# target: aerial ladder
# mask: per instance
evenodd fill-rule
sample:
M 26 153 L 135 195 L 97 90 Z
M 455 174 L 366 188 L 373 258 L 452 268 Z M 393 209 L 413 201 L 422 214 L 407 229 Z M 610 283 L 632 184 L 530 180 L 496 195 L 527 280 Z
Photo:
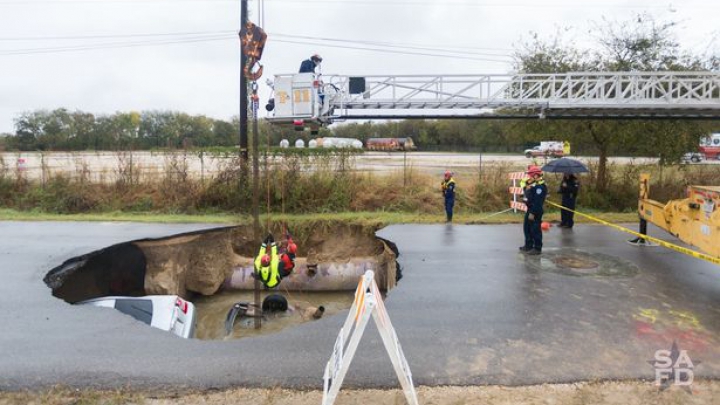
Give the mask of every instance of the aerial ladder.
M 274 94 L 266 107 L 269 112 L 268 121 L 283 124 L 294 124 L 298 130 L 308 126 L 312 129 L 335 122 L 353 119 L 464 118 L 565 118 L 720 119 L 720 72 L 573 72 L 545 74 L 428 75 L 382 75 L 360 76 L 324 75 L 312 73 L 280 74 L 267 83 L 273 88 Z

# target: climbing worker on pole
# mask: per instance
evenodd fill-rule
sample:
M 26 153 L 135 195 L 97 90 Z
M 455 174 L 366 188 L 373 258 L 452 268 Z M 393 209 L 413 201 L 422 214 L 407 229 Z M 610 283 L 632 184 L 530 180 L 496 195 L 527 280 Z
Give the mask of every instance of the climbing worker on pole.
M 452 177 L 452 172 L 445 170 L 444 179 L 441 183 L 441 190 L 443 194 L 444 198 L 445 207 L 446 215 L 446 222 L 452 222 L 454 204 L 455 200 L 455 181 Z
M 518 249 L 528 255 L 539 255 L 542 251 L 542 239 L 543 237 L 541 228 L 542 218 L 544 211 L 544 203 L 547 196 L 547 187 L 543 179 L 542 170 L 537 166 L 531 166 L 527 171 L 528 179 L 524 191 L 524 195 L 526 203 L 527 209 L 524 219 L 523 228 L 525 240 L 525 244 Z

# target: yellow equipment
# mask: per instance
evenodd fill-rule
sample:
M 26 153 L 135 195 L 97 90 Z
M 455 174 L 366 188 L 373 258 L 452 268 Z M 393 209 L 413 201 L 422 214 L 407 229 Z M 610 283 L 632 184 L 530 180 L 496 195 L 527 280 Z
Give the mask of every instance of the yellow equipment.
M 665 204 L 649 199 L 649 174 L 641 174 L 638 207 L 638 211 L 640 218 L 640 234 L 647 235 L 647 221 L 667 231 L 689 245 L 695 246 L 703 252 L 716 258 L 720 258 L 720 190 L 720 186 L 688 186 L 688 198 L 677 200 L 672 200 Z M 641 243 L 640 238 L 634 242 Z

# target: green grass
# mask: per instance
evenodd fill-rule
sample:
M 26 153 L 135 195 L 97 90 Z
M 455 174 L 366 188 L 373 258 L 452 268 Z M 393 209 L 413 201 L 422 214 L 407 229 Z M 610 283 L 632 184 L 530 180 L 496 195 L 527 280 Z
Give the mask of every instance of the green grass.
M 21 211 L 9 209 L 0 209 L 0 220 L 7 221 L 107 221 L 158 223 L 206 223 L 229 224 L 245 224 L 253 222 L 250 215 L 245 216 L 226 214 L 189 215 L 175 214 L 111 212 L 107 213 L 77 214 L 57 214 L 34 211 Z M 289 224 L 311 221 L 340 221 L 366 223 L 392 224 L 413 223 L 421 224 L 444 223 L 444 214 L 435 215 L 425 214 L 390 212 L 345 212 L 341 213 L 307 214 L 292 215 L 270 214 L 270 222 L 285 222 Z M 518 223 L 522 222 L 522 214 L 506 213 L 490 216 L 495 213 L 489 213 L 456 214 L 453 221 L 457 224 L 495 224 Z M 589 211 L 585 212 L 610 222 L 625 223 L 637 221 L 637 213 L 605 213 Z M 548 221 L 559 220 L 559 213 L 551 210 L 544 218 Z M 269 217 L 265 214 L 260 216 L 261 225 L 267 223 Z M 576 223 L 591 222 L 576 215 Z

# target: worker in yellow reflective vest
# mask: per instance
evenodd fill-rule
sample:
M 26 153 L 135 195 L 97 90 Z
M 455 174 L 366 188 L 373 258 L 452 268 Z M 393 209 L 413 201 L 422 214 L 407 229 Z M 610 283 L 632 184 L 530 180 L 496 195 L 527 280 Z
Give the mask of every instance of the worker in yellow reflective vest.
M 278 269 L 280 262 L 277 246 L 272 235 L 268 235 L 262 244 L 254 263 L 254 271 L 253 276 L 257 279 L 261 281 L 266 288 L 274 288 L 280 283 L 281 279 Z
M 444 179 L 441 183 L 441 190 L 444 197 L 446 216 L 446 222 L 452 222 L 453 215 L 453 211 L 455 200 L 455 181 L 452 177 L 452 172 L 446 171 L 444 175 Z
M 286 252 L 279 254 L 277 245 L 271 233 L 265 239 L 254 262 L 254 270 L 253 277 L 260 280 L 266 288 L 273 288 L 277 286 L 281 280 L 291 274 L 295 266 L 294 261 L 297 249 L 297 245 L 293 242 L 292 238 L 288 236 Z

